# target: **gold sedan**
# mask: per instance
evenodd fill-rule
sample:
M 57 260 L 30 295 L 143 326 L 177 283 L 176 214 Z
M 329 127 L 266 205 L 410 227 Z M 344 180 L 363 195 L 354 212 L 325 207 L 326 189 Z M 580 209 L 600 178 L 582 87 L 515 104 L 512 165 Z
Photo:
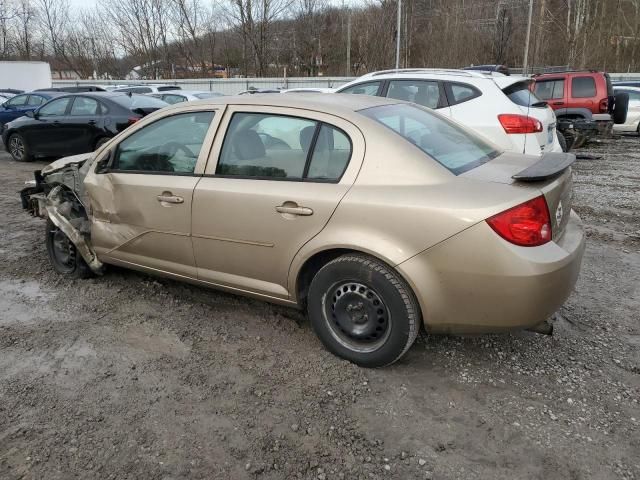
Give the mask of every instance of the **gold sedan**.
M 80 277 L 101 273 L 107 263 L 307 309 L 313 328 L 328 350 L 361 366 L 378 367 L 395 362 L 409 349 L 423 325 L 428 333 L 474 333 L 535 328 L 561 306 L 575 285 L 585 244 L 581 222 L 572 209 L 572 154 L 551 153 L 538 157 L 501 152 L 490 142 L 426 108 L 394 100 L 355 95 L 275 94 L 217 98 L 167 107 L 140 120 L 93 153 L 60 159 L 36 174 L 36 185 L 23 191 L 23 206 L 47 220 L 46 245 L 53 268 L 65 275 Z

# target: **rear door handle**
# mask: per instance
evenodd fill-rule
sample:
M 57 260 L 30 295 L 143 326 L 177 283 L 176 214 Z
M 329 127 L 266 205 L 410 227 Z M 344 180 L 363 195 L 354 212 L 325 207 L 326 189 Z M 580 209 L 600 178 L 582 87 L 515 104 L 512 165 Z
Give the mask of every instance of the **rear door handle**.
M 553 102 L 553 105 L 562 105 L 565 103 L 561 101 L 556 101 L 558 102 Z
M 89 123 L 87 124 L 92 125 L 96 125 L 97 122 L 95 120 L 91 120 L 87 122 Z
M 165 203 L 180 204 L 184 203 L 184 198 L 182 197 L 171 194 L 171 192 L 163 192 L 162 194 L 157 196 L 157 200 L 162 203 Z
M 313 214 L 313 210 L 311 208 L 300 206 L 295 206 L 281 205 L 275 207 L 276 211 L 280 213 L 287 214 L 302 216 L 309 216 Z

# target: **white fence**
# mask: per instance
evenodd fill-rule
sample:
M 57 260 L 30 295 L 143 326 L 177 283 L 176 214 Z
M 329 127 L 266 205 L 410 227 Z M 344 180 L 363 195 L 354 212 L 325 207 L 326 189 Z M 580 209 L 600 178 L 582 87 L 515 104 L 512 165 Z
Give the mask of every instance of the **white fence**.
M 183 90 L 203 90 L 212 91 L 228 95 L 233 95 L 252 88 L 260 89 L 317 87 L 326 88 L 334 88 L 351 81 L 354 77 L 297 77 L 289 78 L 280 77 L 276 78 L 249 78 L 227 79 L 182 79 L 160 80 L 142 80 L 138 81 L 122 80 L 52 80 L 52 87 L 87 85 L 98 85 L 155 84 L 163 84 L 180 86 Z

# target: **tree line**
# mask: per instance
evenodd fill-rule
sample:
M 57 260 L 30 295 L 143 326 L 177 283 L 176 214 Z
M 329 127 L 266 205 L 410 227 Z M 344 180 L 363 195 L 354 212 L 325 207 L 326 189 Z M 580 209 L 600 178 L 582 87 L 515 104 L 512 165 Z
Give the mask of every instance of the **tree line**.
M 0 0 L 0 60 L 42 60 L 51 62 L 53 69 L 71 72 L 83 78 L 124 78 L 134 67 L 142 78 L 210 77 L 225 72 L 233 76 L 283 76 L 357 75 L 374 70 L 392 68 L 395 63 L 397 28 L 397 0 L 364 0 L 338 5 L 327 0 L 103 0 L 89 8 L 72 8 L 67 0 Z M 529 14 L 529 0 L 404 0 L 400 25 L 400 64 L 404 67 L 458 67 L 476 64 L 504 64 L 514 67 L 522 66 Z M 529 65 L 538 70 L 549 65 L 579 69 L 589 68 L 620 72 L 640 70 L 640 0 L 534 0 L 529 45 Z

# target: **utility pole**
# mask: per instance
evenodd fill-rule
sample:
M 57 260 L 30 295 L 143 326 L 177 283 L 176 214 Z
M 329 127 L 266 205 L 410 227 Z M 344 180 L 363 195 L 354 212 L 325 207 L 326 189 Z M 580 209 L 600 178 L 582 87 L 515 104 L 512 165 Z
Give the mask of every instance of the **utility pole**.
M 346 76 L 351 76 L 351 53 L 350 55 L 351 47 L 351 21 L 350 10 L 348 10 L 347 27 L 347 41 L 346 60 L 346 64 L 347 68 L 346 72 Z
M 398 0 L 397 11 L 397 21 L 396 44 L 396 50 L 395 69 L 399 69 L 400 60 L 401 30 L 401 0 Z
M 526 75 L 528 72 L 528 60 L 530 37 L 532 20 L 533 4 L 533 0 L 529 0 L 528 20 L 526 37 L 524 54 L 523 63 L 523 75 Z

